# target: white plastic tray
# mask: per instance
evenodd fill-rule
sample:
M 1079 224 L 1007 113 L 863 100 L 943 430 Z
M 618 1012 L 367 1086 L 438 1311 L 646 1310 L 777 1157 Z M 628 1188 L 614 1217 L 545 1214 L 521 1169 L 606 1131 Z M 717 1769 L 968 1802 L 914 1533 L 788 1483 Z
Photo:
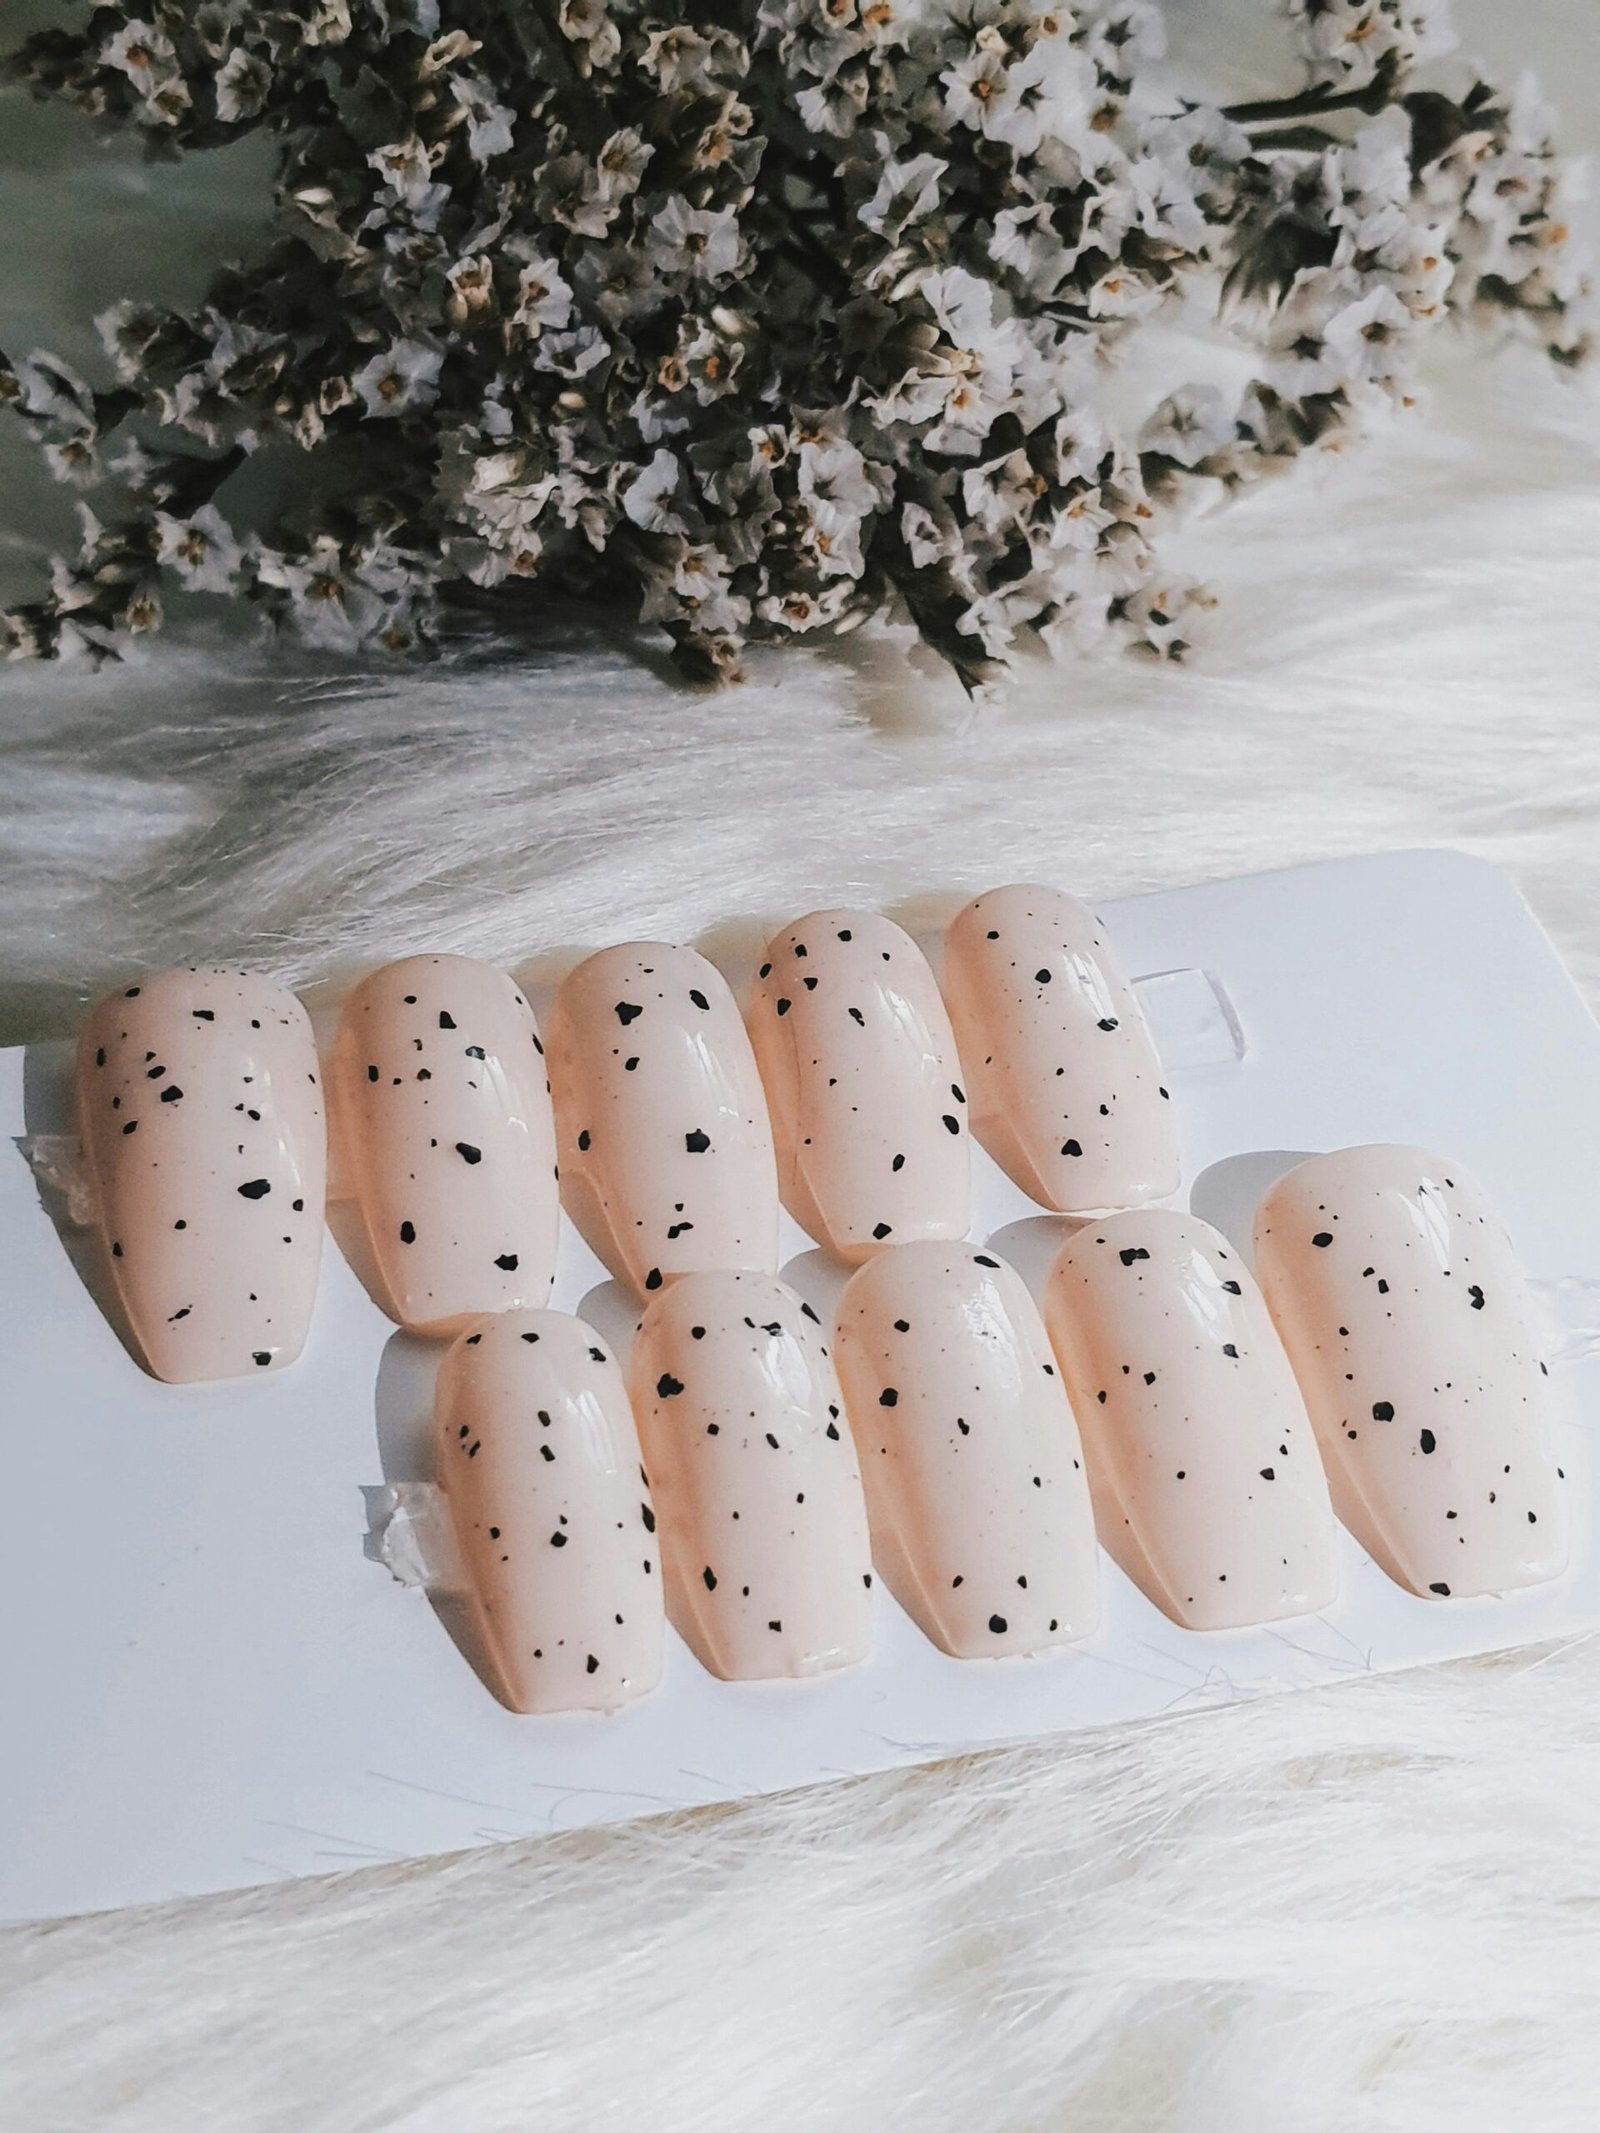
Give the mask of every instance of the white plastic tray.
M 1269 1629 L 1199 1635 L 1174 1628 L 1105 1560 L 1105 1622 L 1091 1644 L 1047 1659 L 957 1663 L 932 1650 L 879 1587 L 876 1656 L 852 1672 L 799 1684 L 721 1685 L 672 1637 L 661 1691 L 615 1717 L 514 1718 L 489 1698 L 422 1591 L 404 1589 L 365 1554 L 365 1488 L 422 1478 L 433 1351 L 392 1329 L 331 1246 L 308 1352 L 288 1373 L 221 1387 L 163 1388 L 134 1366 L 86 1291 L 17 1140 L 66 1127 L 67 1049 L 0 1052 L 0 1374 L 9 1512 L 0 1560 L 0 1918 L 64 1914 L 312 1874 L 689 1806 L 1550 1637 L 1600 1623 L 1584 1418 L 1600 1414 L 1600 1366 L 1571 1361 L 1556 1372 L 1571 1410 L 1562 1451 L 1577 1508 L 1574 1562 L 1558 1583 L 1508 1598 L 1429 1604 L 1402 1594 L 1345 1538 L 1341 1597 L 1325 1614 Z M 1103 912 L 1162 1042 L 1186 1159 L 1182 1200 L 1244 1242 L 1258 1192 L 1297 1154 L 1372 1139 L 1414 1140 L 1459 1157 L 1497 1200 L 1532 1274 L 1559 1300 L 1600 1280 L 1600 1033 L 1513 887 L 1490 868 L 1450 854 L 1422 853 L 1323 865 L 1110 904 Z M 1064 1227 L 1043 1216 L 979 1156 L 976 1229 L 1036 1279 Z M 621 1334 L 632 1317 L 569 1229 L 554 1298 Z M 790 1279 L 825 1298 L 827 1269 L 789 1224 Z

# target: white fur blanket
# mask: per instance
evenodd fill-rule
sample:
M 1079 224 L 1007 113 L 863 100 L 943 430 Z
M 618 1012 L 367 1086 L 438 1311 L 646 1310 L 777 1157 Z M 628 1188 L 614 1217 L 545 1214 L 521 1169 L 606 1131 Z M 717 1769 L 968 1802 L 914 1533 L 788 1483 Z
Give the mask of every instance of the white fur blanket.
M 1483 2133 L 1593 2127 L 1600 2090 L 1600 1650 L 1579 1647 L 1369 1682 L 672 1821 L 0 1937 L 0 2125 L 32 2133 L 520 2133 L 532 2127 L 695 2133 L 1013 2133 L 1141 2127 L 1183 2133 Z M 165 645 L 128 671 L 11 670 L 0 687 L 0 1037 L 56 1034 L 128 962 L 218 953 L 307 982 L 418 946 L 503 957 L 639 934 L 694 939 L 723 919 L 1025 878 L 1073 853 L 1071 886 L 1099 896 L 1337 853 L 1445 842 L 1508 864 L 1600 1001 L 1600 399 L 1513 358 L 1444 376 L 1425 418 L 1187 532 L 1189 556 L 1223 596 L 1213 639 L 1187 670 L 1099 664 L 1037 672 L 1014 707 L 973 726 L 890 645 L 871 671 L 807 655 L 764 666 L 742 692 L 685 698 L 623 650 L 553 643 L 521 665 L 382 676 L 276 661 L 227 643 Z M 67 323 L 139 283 L 183 291 L 247 225 L 252 166 L 147 174 L 10 98 L 0 108 L 0 338 L 74 347 Z M 1497 12 L 1458 9 L 1502 66 L 1536 60 L 1575 140 L 1600 134 L 1600 59 L 1589 0 Z M 57 506 L 10 437 L 0 440 L 0 567 L 31 565 Z

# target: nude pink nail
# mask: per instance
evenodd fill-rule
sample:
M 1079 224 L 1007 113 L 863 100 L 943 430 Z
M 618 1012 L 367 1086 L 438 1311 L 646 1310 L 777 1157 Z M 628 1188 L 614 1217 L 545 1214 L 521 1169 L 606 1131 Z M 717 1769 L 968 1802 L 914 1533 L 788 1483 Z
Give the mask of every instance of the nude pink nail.
M 410 1331 L 450 1335 L 483 1313 L 542 1306 L 550 1295 L 558 1237 L 559 1204 L 553 1122 L 540 1036 L 527 1001 L 507 973 L 469 957 L 417 956 L 376 970 L 351 992 L 341 1017 L 331 1073 L 334 1119 L 345 1176 L 358 1205 L 389 1314 Z
M 1058 1212 L 1086 1213 L 1130 1207 L 1165 1197 L 1178 1188 L 1179 1166 L 1168 1090 L 1138 1001 L 1093 911 L 1077 899 L 1045 887 L 1022 885 L 990 891 L 967 905 L 948 929 L 943 984 L 965 1067 L 976 1137 L 1019 1187 Z
M 858 1261 L 886 1244 L 962 1237 L 970 1216 L 970 1153 L 960 1063 L 947 1013 L 926 960 L 906 932 L 877 914 L 841 909 L 812 913 L 769 942 L 748 1021 L 772 1116 L 782 1197 L 791 1214 L 813 1237 L 847 1260 Z
M 652 1502 L 621 1370 L 601 1337 L 580 1320 L 557 1312 L 531 1309 L 492 1316 L 454 1342 L 441 1362 L 435 1401 L 436 1461 L 465 1576 L 465 1599 L 494 1691 L 511 1710 L 524 1713 L 616 1709 L 653 1689 L 662 1672 L 664 1614 Z
M 681 1273 L 715 1267 L 775 1271 L 778 1254 L 778 1196 L 771 1127 L 748 1037 L 728 985 L 712 964 L 691 949 L 659 943 L 631 943 L 590 956 L 563 980 L 550 1021 L 550 1055 L 565 1197 L 580 1231 L 613 1273 L 642 1293 Z
M 317 1058 L 308 1016 L 296 997 L 267 979 L 235 970 L 183 968 L 147 977 L 102 999 L 84 1025 L 77 1052 L 77 1111 L 89 1182 L 120 1302 L 149 1372 L 171 1383 L 195 1382 L 268 1371 L 294 1361 L 303 1346 L 314 1303 L 323 1234 L 326 1150 Z
M 823 1332 L 810 1307 L 774 1277 L 748 1272 L 705 1272 L 683 1275 L 650 1302 L 635 1342 L 629 1380 L 661 1521 L 670 1616 L 706 1668 L 729 1680 L 812 1675 L 850 1665 L 865 1656 L 870 1640 L 870 1546 L 857 1459 Z
M 1569 1543 L 1569 1504 L 1553 1446 L 1553 1403 L 1537 1322 L 1512 1243 L 1482 1190 L 1461 1166 L 1406 1146 L 1348 1148 L 1303 1162 L 1273 1185 L 1258 1210 L 1254 1246 L 1263 1289 L 1296 1372 L 1332 1479 L 1340 1515 L 1387 1571 L 1423 1597 L 1447 1598 L 1503 1591 L 1549 1580 L 1566 1566 Z
M 866 1481 L 875 1556 L 896 1598 L 940 1649 L 963 1659 L 1039 1652 L 1089 1635 L 1098 1620 L 1098 1549 L 1078 1433 L 1039 1314 L 1019 1276 L 987 1250 L 935 1241 L 886 1249 L 853 1274 L 839 1305 L 835 1342 L 838 1367 Z
M 1335 1528 L 1324 1473 L 1296 1383 L 1259 1292 L 1239 1253 L 1217 1232 L 1190 1214 L 1151 1208 L 1087 1222 L 1058 1255 L 1048 1279 L 1046 1318 L 1068 1393 L 1080 1422 L 1101 1538 L 1119 1564 L 1161 1610 L 1189 1629 L 1219 1629 L 1258 1624 L 1316 1610 L 1330 1602 L 1336 1589 Z

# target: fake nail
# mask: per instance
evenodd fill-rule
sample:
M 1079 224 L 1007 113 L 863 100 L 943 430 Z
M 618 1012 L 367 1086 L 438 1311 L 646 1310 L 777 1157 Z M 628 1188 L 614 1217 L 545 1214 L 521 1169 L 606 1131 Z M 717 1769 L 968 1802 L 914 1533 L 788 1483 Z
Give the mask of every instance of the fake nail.
M 1295 1380 L 1260 1293 L 1243 1261 L 1219 1233 L 1191 1215 L 1152 1208 L 1089 1222 L 1059 1253 L 1048 1278 L 1046 1315 L 1053 1344 L 1083 1435 L 1100 1537 L 1132 1581 L 1170 1618 L 1189 1629 L 1220 1629 L 1264 1623 L 1322 1608 L 1336 1592 L 1335 1528 L 1325 1475 Z
M 670 1617 L 709 1672 L 730 1680 L 807 1676 L 850 1665 L 865 1656 L 870 1640 L 871 1556 L 857 1457 L 822 1330 L 811 1308 L 775 1278 L 746 1271 L 685 1274 L 648 1306 L 633 1349 L 630 1385 L 660 1514 Z
M 1255 1220 L 1255 1253 L 1263 1290 L 1301 1384 L 1344 1521 L 1391 1576 L 1420 1595 L 1442 1598 L 1502 1591 L 1551 1579 L 1567 1564 L 1569 1513 L 1552 1446 L 1552 1396 L 1534 1313 L 1512 1245 L 1480 1187 L 1459 1166 L 1405 1146 L 1351 1148 L 1305 1161 L 1266 1194 Z
M 598 1335 L 580 1320 L 546 1309 L 495 1315 L 458 1339 L 442 1358 L 435 1398 L 436 1468 L 453 1527 L 464 1580 L 460 1592 L 491 1687 L 510 1710 L 526 1713 L 616 1708 L 650 1691 L 661 1676 L 664 1624 L 654 1513 L 621 1368 Z
M 324 1220 L 326 1145 L 317 1057 L 308 1016 L 296 997 L 265 978 L 234 970 L 183 968 L 147 977 L 101 1000 L 84 1025 L 77 1052 L 77 1113 L 89 1185 L 120 1303 L 148 1371 L 165 1382 L 189 1383 L 257 1373 L 292 1363 L 303 1347 L 316 1290 Z
M 991 891 L 968 904 L 951 924 L 945 945 L 944 990 L 964 1063 L 976 1137 L 1017 1186 L 1049 1209 L 1077 1213 L 1127 1208 L 1163 1198 L 1178 1188 L 1179 1166 L 1170 1106 L 1152 1041 L 1137 999 L 1089 906 L 1054 889 L 1024 884 Z
M 358 1205 L 388 1312 L 415 1333 L 449 1336 L 483 1313 L 543 1305 L 550 1294 L 557 1245 L 559 1204 L 552 1114 L 539 1034 L 527 1002 L 507 973 L 469 957 L 443 955 L 413 957 L 376 970 L 351 992 L 341 1019 L 333 1059 L 333 1110 L 345 1178 Z
M 837 1362 L 866 1483 L 875 1558 L 896 1598 L 939 1649 L 962 1659 L 1036 1652 L 1089 1635 L 1098 1618 L 1098 1552 L 1078 1432 L 1038 1313 L 1020 1276 L 985 1250 L 923 1241 L 883 1252 L 854 1273 L 843 1294 L 836 1324 Z
M 715 1267 L 775 1271 L 778 1253 L 778 1197 L 771 1129 L 750 1043 L 731 991 L 715 967 L 688 947 L 636 942 L 606 950 L 582 962 L 562 983 L 551 1019 L 549 1051 L 566 1203 L 583 1234 L 614 1275 L 644 1292 L 683 1272 Z
M 944 1005 L 927 962 L 908 934 L 878 914 L 840 910 L 812 913 L 769 942 L 750 1016 L 750 1030 L 769 1102 L 777 1145 L 780 1190 L 786 1207 L 811 1235 L 848 1261 L 860 1261 L 885 1244 L 962 1237 L 969 1218 L 970 1152 L 959 1056 Z

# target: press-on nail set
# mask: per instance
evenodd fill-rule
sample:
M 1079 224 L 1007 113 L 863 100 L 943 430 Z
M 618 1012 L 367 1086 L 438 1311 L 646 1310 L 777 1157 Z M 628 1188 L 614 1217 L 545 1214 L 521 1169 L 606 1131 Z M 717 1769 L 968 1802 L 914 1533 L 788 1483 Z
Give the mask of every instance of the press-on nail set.
M 1001 887 L 914 931 L 853 906 L 812 911 L 721 971 L 693 948 L 638 941 L 592 954 L 549 991 L 464 956 L 420 955 L 370 972 L 316 1031 L 297 1000 L 265 980 L 215 968 L 131 978 L 92 1010 L 73 1061 L 0 1053 L 0 1105 L 42 1172 L 74 1184 L 87 1229 L 55 1228 L 26 1161 L 0 1159 L 3 1341 L 30 1416 L 14 1450 L 30 1510 L 6 1568 L 35 1631 L 5 1653 L 0 1692 L 39 1716 L 0 1781 L 0 1809 L 33 1840 L 0 1874 L 0 1913 L 68 1909 L 642 1812 L 1532 1638 L 1600 1621 L 1583 1416 L 1600 1274 L 1600 1152 L 1590 1128 L 1600 1037 L 1522 904 L 1488 869 L 1422 855 L 1317 868 L 1090 910 L 1054 888 Z
M 923 950 L 891 920 L 861 909 L 814 911 L 768 943 L 746 1026 L 722 973 L 692 949 L 645 941 L 591 955 L 556 993 L 548 1054 L 528 1002 L 509 975 L 463 956 L 415 956 L 373 972 L 345 1003 L 329 1080 L 343 1174 L 367 1239 L 374 1296 L 412 1333 L 456 1337 L 438 1377 L 436 1459 L 481 1672 L 512 1711 L 617 1708 L 658 1685 L 667 1616 L 707 1671 L 725 1681 L 806 1677 L 857 1664 L 871 1649 L 873 1567 L 937 1649 L 969 1661 L 1035 1654 L 1088 1638 L 1099 1620 L 1099 1538 L 1133 1583 L 1172 1621 L 1198 1632 L 1259 1626 L 1323 1609 L 1338 1589 L 1332 1477 L 1346 1522 L 1400 1586 L 1419 1596 L 1483 1595 L 1555 1577 L 1566 1565 L 1569 1527 L 1540 1340 L 1510 1241 L 1464 1166 L 1396 1145 L 1338 1150 L 1289 1169 L 1260 1204 L 1254 1235 L 1265 1296 L 1242 1255 L 1202 1219 L 1157 1206 L 1181 1172 L 1169 1090 L 1139 1000 L 1086 904 L 1031 884 L 978 895 L 949 924 L 942 957 L 959 1036 Z M 316 1047 L 299 1002 L 259 977 L 188 968 L 120 988 L 89 1015 L 78 1052 L 78 1112 L 101 1229 L 133 1335 L 153 1375 L 183 1382 L 284 1366 L 303 1348 L 318 1268 L 325 1154 Z M 1008 1176 L 1045 1210 L 1083 1218 L 1048 1267 L 1041 1314 L 1016 1270 L 970 1241 L 969 1081 L 977 1134 Z M 644 1302 L 628 1375 L 588 1324 L 549 1311 L 559 1228 L 559 1138 L 571 1211 L 597 1257 Z M 777 1276 L 779 1201 L 853 1273 L 838 1302 L 835 1329 Z

